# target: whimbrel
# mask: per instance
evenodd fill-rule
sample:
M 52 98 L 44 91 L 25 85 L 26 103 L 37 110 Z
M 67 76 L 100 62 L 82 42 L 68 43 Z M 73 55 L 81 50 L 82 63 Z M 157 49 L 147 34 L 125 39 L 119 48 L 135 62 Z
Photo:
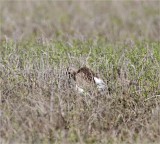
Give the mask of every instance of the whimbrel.
M 106 86 L 103 80 L 96 75 L 98 74 L 96 74 L 90 69 L 86 67 L 81 67 L 80 69 L 76 69 L 72 67 L 69 67 L 67 70 L 69 77 L 70 82 L 69 80 L 69 82 L 73 84 L 75 88 L 75 90 L 82 94 L 88 91 L 96 90 L 95 89 L 95 88 L 100 92 L 104 91 L 106 87 Z

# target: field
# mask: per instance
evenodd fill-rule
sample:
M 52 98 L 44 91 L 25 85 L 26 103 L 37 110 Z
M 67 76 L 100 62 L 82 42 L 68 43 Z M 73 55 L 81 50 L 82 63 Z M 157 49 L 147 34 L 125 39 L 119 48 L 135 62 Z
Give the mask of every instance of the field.
M 146 144 L 159 143 L 160 139 L 160 42 L 160 13 L 159 9 L 160 5 L 159 1 L 92 1 L 37 1 L 22 1 L 0 1 L 0 22 L 1 29 L 0 36 L 0 144 L 27 144 L 34 143 L 41 144 L 56 143 L 99 144 L 99 143 L 106 144 Z M 85 66 L 90 68 L 97 73 L 105 82 L 107 86 L 106 92 L 101 95 L 93 92 L 88 96 L 79 94 L 68 86 L 68 78 L 66 71 L 68 66 L 74 66 L 78 68 Z

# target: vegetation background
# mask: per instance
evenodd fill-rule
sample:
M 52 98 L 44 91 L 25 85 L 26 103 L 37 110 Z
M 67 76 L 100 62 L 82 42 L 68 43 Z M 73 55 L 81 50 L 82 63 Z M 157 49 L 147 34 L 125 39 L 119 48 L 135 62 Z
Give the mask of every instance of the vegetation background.
M 120 1 L 116 0 L 108 1 L 87 1 L 83 0 L 79 1 L 40 1 L 36 0 L 32 1 L 23 0 L 15 1 L 2 0 L 0 3 L 0 144 L 13 143 L 19 144 L 28 143 L 99 143 L 107 143 L 111 144 L 118 143 L 160 143 L 160 48 L 159 44 L 160 38 L 160 0 L 145 1 L 131 0 Z M 107 89 L 105 95 L 99 95 L 93 92 L 90 96 L 80 96 L 68 86 L 66 67 L 71 66 L 80 67 L 86 65 L 99 74 L 103 78 L 107 85 Z

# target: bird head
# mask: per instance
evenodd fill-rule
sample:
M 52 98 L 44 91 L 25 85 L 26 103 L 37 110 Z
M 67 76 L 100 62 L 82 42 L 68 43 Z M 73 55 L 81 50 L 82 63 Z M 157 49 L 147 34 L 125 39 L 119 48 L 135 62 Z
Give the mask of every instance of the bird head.
M 75 81 L 75 76 L 77 72 L 77 69 L 73 67 L 68 67 L 67 69 L 67 73 L 65 74 L 69 75 L 69 78 L 73 78 Z

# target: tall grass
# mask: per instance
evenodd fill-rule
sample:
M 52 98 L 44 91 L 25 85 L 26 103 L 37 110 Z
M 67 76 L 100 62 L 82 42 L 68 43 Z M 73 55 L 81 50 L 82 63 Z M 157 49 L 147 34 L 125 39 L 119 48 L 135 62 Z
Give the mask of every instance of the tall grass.
M 41 45 L 31 42 L 21 43 L 7 42 L 3 42 L 1 49 L 3 53 L 1 56 L 1 137 L 6 140 L 10 141 L 27 142 L 32 143 L 35 141 L 36 143 L 48 141 L 57 142 L 67 141 L 75 143 L 80 141 L 92 143 L 98 141 L 115 143 L 120 140 L 125 142 L 129 142 L 133 143 L 134 140 L 146 140 L 150 142 L 158 141 L 159 135 L 159 102 L 160 86 L 159 47 L 157 43 L 150 43 L 146 42 L 134 44 L 124 44 L 112 45 L 100 40 L 95 43 L 95 41 L 74 41 L 70 46 L 64 42 L 52 42 L 47 45 Z M 98 72 L 107 84 L 108 89 L 106 94 L 101 96 L 96 95 L 92 95 L 93 98 L 89 97 L 83 97 L 78 94 L 67 86 L 67 81 L 66 68 L 71 65 L 79 67 L 88 64 L 94 71 Z M 127 80 L 137 81 L 134 85 L 128 85 Z M 88 56 L 88 51 L 92 52 Z
M 147 40 L 156 41 L 160 40 L 159 31 L 160 24 L 159 23 L 160 18 L 159 15 L 159 5 L 160 5 L 158 0 L 150 1 L 135 1 L 102 1 L 101 2 L 95 1 L 50 1 L 46 2 L 40 1 L 1 1 L 1 39 L 4 39 L 4 34 L 7 38 L 11 38 L 15 40 L 22 40 L 30 37 L 34 35 L 38 38 L 58 39 L 62 39 L 70 41 L 72 39 L 81 39 L 102 37 L 109 41 L 115 42 L 116 41 L 122 41 L 126 39 Z
M 160 112 L 160 67 L 159 28 L 158 1 L 150 2 L 140 2 L 136 1 L 120 2 L 116 1 L 104 2 L 77 2 L 73 1 L 59 2 L 29 2 L 2 2 L 1 13 L 0 71 L 0 139 L 1 143 L 104 143 L 158 143 L 160 140 Z M 68 77 L 66 73 L 67 66 L 73 66 L 80 67 L 85 65 L 88 66 L 102 77 L 107 86 L 105 94 L 101 95 L 94 93 L 89 96 L 81 96 L 68 86 Z

